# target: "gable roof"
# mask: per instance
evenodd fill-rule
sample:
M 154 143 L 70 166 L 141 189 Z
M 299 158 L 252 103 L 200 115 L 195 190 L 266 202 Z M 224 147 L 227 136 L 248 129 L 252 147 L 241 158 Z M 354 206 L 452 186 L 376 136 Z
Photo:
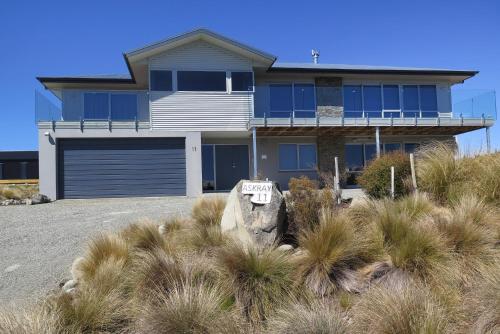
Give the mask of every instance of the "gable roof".
M 237 53 L 261 63 L 265 64 L 269 67 L 277 58 L 277 57 L 268 53 L 224 36 L 204 28 L 200 28 L 169 38 L 165 39 L 155 43 L 124 53 L 124 56 L 130 63 L 138 61 L 191 42 L 201 39 Z

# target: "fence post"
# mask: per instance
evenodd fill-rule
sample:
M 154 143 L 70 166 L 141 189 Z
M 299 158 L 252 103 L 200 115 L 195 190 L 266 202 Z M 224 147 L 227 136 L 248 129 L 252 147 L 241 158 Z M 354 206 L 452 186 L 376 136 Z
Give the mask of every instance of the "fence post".
M 417 188 L 416 174 L 414 160 L 414 154 L 412 153 L 410 153 L 410 163 L 411 171 L 412 183 L 414 191 L 415 191 L 419 190 Z
M 339 205 L 341 201 L 340 186 L 339 182 L 340 184 L 339 178 L 340 180 L 339 170 L 338 157 L 336 157 L 334 158 L 335 166 L 335 171 L 334 186 L 337 197 L 338 195 L 337 201 Z
M 394 199 L 395 197 L 395 171 L 394 166 L 391 166 L 391 198 Z

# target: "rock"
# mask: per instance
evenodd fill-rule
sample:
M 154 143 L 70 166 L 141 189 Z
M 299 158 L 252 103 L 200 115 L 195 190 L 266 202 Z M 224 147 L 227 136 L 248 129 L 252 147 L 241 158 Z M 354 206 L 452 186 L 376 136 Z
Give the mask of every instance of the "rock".
M 78 283 L 74 280 L 68 280 L 62 287 L 62 289 L 66 292 L 70 292 L 70 290 L 75 288 L 77 284 Z
M 278 250 L 283 251 L 290 251 L 294 250 L 294 247 L 292 245 L 288 244 L 284 244 L 277 247 Z
M 31 200 L 31 204 L 33 205 L 46 203 L 50 203 L 51 201 L 46 195 L 40 194 L 36 194 L 32 196 Z
M 272 246 L 287 230 L 286 207 L 284 196 L 279 189 L 277 184 L 273 183 L 271 196 L 271 200 L 269 204 L 255 204 L 250 201 L 251 195 L 245 195 L 241 193 L 242 185 L 245 180 L 241 180 L 232 190 L 228 196 L 226 205 L 221 222 L 221 229 L 223 233 L 228 233 L 246 245 L 255 244 L 259 246 Z M 251 181 L 255 183 L 260 181 Z

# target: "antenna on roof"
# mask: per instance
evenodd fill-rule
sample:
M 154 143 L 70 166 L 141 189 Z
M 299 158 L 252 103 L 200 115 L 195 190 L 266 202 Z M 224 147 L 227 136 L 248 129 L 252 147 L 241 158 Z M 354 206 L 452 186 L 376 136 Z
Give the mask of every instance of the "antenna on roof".
M 318 63 L 319 56 L 320 54 L 318 50 L 311 49 L 311 54 L 313 58 L 313 63 L 316 64 Z

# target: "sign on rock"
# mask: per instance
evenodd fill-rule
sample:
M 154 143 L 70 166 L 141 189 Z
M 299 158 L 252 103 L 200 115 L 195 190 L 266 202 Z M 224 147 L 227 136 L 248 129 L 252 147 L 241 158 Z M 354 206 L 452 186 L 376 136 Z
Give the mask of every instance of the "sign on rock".
M 252 195 L 251 199 L 250 199 L 252 203 L 259 204 L 269 204 L 271 200 L 272 190 L 273 185 L 272 182 L 243 182 L 242 187 L 242 194 L 248 195 Z

